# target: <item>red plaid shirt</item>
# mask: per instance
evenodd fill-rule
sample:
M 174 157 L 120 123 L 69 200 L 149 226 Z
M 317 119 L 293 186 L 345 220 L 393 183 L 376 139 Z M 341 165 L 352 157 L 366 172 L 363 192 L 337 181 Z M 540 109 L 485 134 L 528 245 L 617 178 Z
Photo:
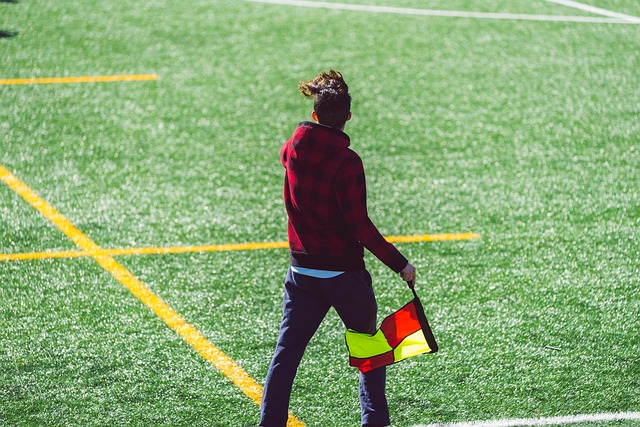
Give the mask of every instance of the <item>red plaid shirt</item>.
M 301 122 L 291 138 L 284 144 L 280 153 L 282 163 L 286 170 L 284 186 L 284 199 L 288 217 L 288 235 L 292 265 L 296 266 L 337 271 L 364 269 L 364 251 L 365 247 L 395 272 L 400 272 L 409 262 L 391 243 L 386 241 L 369 218 L 367 209 L 365 174 L 361 158 L 349 148 L 350 142 L 348 135 L 336 129 L 311 122 Z

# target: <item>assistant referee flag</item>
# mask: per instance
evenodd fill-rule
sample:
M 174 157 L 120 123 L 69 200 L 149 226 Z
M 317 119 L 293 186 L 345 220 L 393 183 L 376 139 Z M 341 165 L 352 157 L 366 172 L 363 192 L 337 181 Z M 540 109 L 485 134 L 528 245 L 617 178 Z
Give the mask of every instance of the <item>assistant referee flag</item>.
M 422 305 L 415 291 L 413 284 L 409 284 L 414 294 L 414 299 L 399 310 L 384 319 L 379 329 L 373 334 L 361 333 L 348 329 L 345 336 L 350 358 L 350 365 L 356 367 L 364 373 L 377 368 L 395 363 L 423 353 L 433 353 L 437 351 L 438 347 L 429 325 Z

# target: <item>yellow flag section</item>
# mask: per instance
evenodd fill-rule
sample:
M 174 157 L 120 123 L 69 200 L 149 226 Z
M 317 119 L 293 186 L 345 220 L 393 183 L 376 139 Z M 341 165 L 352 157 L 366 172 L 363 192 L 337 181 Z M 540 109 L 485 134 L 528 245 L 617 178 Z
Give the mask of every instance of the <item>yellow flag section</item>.
M 414 300 L 383 320 L 380 328 L 372 335 L 351 330 L 347 330 L 345 336 L 347 346 L 349 351 L 350 365 L 356 367 L 363 373 L 380 367 L 389 365 L 423 353 L 432 353 L 437 351 L 438 347 L 427 320 L 421 303 L 416 294 Z

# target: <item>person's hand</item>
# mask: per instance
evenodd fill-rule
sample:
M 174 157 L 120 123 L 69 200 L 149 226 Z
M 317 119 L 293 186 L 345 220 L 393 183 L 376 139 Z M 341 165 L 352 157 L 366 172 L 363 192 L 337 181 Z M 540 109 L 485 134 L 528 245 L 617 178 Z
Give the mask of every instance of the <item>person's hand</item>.
M 403 270 L 399 273 L 402 280 L 407 282 L 414 281 L 415 283 L 416 272 L 416 268 L 408 262 L 407 264 Z

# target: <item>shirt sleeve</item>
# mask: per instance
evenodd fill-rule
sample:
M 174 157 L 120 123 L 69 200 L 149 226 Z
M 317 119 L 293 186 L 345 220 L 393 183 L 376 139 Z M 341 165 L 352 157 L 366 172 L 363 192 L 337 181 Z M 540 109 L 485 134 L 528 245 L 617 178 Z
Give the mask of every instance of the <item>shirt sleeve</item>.
M 396 248 L 383 237 L 369 217 L 367 208 L 366 193 L 366 182 L 363 164 L 358 154 L 353 153 L 343 164 L 334 182 L 338 205 L 349 228 L 358 241 L 381 261 L 390 268 L 397 273 L 401 271 L 407 265 L 408 261 Z

